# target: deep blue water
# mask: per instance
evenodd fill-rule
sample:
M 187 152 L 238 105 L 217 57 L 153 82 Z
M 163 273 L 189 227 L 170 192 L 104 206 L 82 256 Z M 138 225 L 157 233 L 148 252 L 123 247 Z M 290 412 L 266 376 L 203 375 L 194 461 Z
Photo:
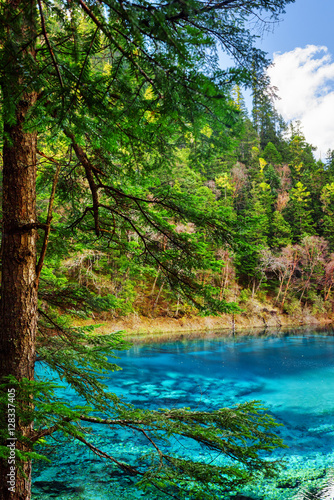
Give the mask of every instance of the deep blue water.
M 216 335 L 209 335 L 203 339 L 137 346 L 119 354 L 118 363 L 124 370 L 112 373 L 107 381 L 110 391 L 123 396 L 128 402 L 143 407 L 157 408 L 166 407 L 219 408 L 250 400 L 260 400 L 283 426 L 279 431 L 289 449 L 277 451 L 277 456 L 285 456 L 287 468 L 278 482 L 263 482 L 252 488 L 245 490 L 245 494 L 261 499 L 282 499 L 295 498 L 302 485 L 315 487 L 318 478 L 326 479 L 334 465 L 334 332 L 320 333 L 301 331 L 296 334 L 277 334 L 257 337 L 251 336 L 220 337 Z M 39 499 L 59 498 L 65 500 L 108 500 L 144 498 L 153 499 L 160 495 L 143 493 L 134 488 L 130 480 L 124 481 L 104 462 L 81 446 L 66 443 L 54 448 L 54 460 L 52 465 L 37 465 L 34 477 L 35 483 L 34 498 Z M 103 429 L 103 435 L 95 438 L 95 443 L 102 445 L 104 450 L 121 459 L 128 460 L 146 450 L 142 439 L 128 435 L 119 435 L 110 430 Z M 78 402 L 74 393 L 67 390 L 66 397 L 74 403 Z M 191 451 L 198 458 L 204 452 L 198 448 Z M 171 446 L 177 448 L 177 443 L 172 441 Z

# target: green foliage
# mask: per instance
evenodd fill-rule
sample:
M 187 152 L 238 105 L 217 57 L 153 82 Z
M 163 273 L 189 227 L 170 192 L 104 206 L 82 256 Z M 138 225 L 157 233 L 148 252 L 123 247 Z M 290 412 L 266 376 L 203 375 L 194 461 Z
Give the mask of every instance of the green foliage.
M 278 424 L 267 414 L 259 402 L 244 403 L 231 408 L 225 408 L 207 412 L 186 408 L 174 409 L 142 410 L 123 403 L 116 397 L 103 391 L 103 386 L 97 387 L 92 383 L 93 392 L 87 399 L 88 391 L 83 391 L 82 396 L 86 403 L 80 406 L 72 407 L 58 398 L 55 391 L 59 386 L 51 382 L 23 380 L 19 382 L 11 376 L 1 388 L 1 407 L 7 407 L 6 386 L 15 387 L 18 412 L 19 418 L 28 422 L 33 419 L 35 423 L 35 435 L 30 441 L 30 446 L 35 447 L 39 452 L 21 452 L 17 458 L 18 463 L 33 458 L 43 458 L 41 452 L 48 442 L 47 436 L 59 433 L 90 445 L 90 432 L 81 425 L 86 422 L 93 426 L 107 425 L 120 430 L 127 428 L 146 437 L 149 445 L 153 443 L 156 453 L 144 456 L 141 462 L 133 464 L 118 461 L 109 456 L 105 457 L 115 462 L 125 473 L 130 473 L 138 478 L 138 486 L 146 490 L 153 486 L 167 493 L 172 491 L 179 498 L 219 498 L 222 493 L 229 494 L 237 491 L 239 487 L 259 477 L 272 477 L 281 467 L 281 463 L 262 458 L 263 452 L 270 453 L 277 447 L 284 447 L 282 441 L 274 432 Z M 168 441 L 171 436 L 177 436 L 181 442 L 195 441 L 211 452 L 214 450 L 226 457 L 226 465 L 215 465 L 170 455 Z M 94 353 L 100 344 L 94 341 L 91 345 Z M 5 457 L 9 450 L 4 446 L 1 450 Z
M 252 295 L 252 291 L 249 289 L 243 289 L 240 291 L 239 298 L 239 299 L 241 303 L 245 303 L 250 299 Z
M 302 314 L 302 309 L 300 301 L 295 297 L 291 297 L 293 298 L 288 298 L 288 299 L 284 304 L 283 310 L 288 314 L 295 317 Z
M 326 239 L 329 241 L 331 250 L 334 251 L 334 223 L 333 219 L 334 211 L 334 183 L 332 182 L 331 184 L 327 184 L 323 187 L 320 198 L 322 205 L 322 209 L 324 213 L 323 220 L 323 233 Z
M 28 94 L 39 96 L 28 112 L 24 130 L 38 132 L 37 219 L 41 257 L 49 237 L 48 253 L 40 278 L 38 359 L 49 366 L 83 398 L 84 406 L 73 408 L 57 397 L 55 383 L 7 379 L 17 390 L 18 415 L 22 422 L 36 422 L 29 436 L 18 436 L 30 449 L 17 458 L 35 459 L 34 445 L 42 446 L 44 437 L 59 433 L 82 442 L 94 451 L 82 423 L 126 427 L 146 437 L 157 453 L 144 459 L 143 465 L 122 463 L 106 456 L 122 470 L 140 479 L 140 486 L 151 485 L 182 498 L 219 498 L 262 474 L 274 474 L 278 465 L 263 456 L 283 444 L 275 434 L 276 422 L 255 402 L 210 412 L 181 409 L 142 410 L 123 403 L 103 386 L 103 376 L 119 367 L 107 358 L 116 358 L 112 351 L 127 348 L 119 332 L 98 336 L 92 328 L 72 328 L 71 317 L 108 311 L 115 315 L 136 312 L 138 294 L 153 294 L 158 284 L 160 297 L 175 295 L 186 310 L 190 303 L 202 314 L 240 311 L 237 306 L 224 300 L 223 287 L 228 288 L 230 278 L 224 258 L 232 253 L 240 282 L 260 286 L 265 273 L 260 267 L 261 253 L 271 239 L 279 247 L 289 240 L 288 223 L 292 228 L 295 242 L 313 232 L 312 213 L 319 214 L 309 185 L 315 185 L 319 173 L 312 158 L 312 151 L 296 130 L 288 141 L 282 140 L 280 119 L 275 111 L 268 83 L 262 73 L 267 61 L 264 53 L 253 46 L 256 38 L 248 29 L 254 14 L 275 21 L 292 0 L 255 0 L 209 3 L 193 0 L 185 2 L 84 2 L 80 0 L 41 2 L 31 8 L 31 2 L 5 3 L 0 7 L 0 60 L 2 117 L 5 131 L 17 121 L 17 111 Z M 229 458 L 227 465 L 215 465 L 169 455 L 168 446 L 163 447 L 163 438 L 190 439 Z M 254 128 L 232 96 L 233 89 L 242 84 L 254 87 Z M 294 184 L 286 223 L 273 210 L 279 188 L 286 189 L 282 180 Z M 217 44 L 237 61 L 235 67 L 222 70 L 218 63 Z M 280 156 L 291 165 L 292 179 L 284 179 L 279 170 Z M 50 212 L 54 186 L 53 219 Z M 260 164 L 263 156 L 271 165 Z
M 277 191 L 278 193 L 279 188 L 281 188 L 281 179 L 277 172 L 271 163 L 265 168 L 264 172 L 264 176 L 271 189 L 271 191 L 272 195 L 277 196 Z
M 289 225 L 285 220 L 281 212 L 276 210 L 273 214 L 271 222 L 271 236 L 270 240 L 271 244 L 271 247 L 275 248 L 279 248 L 290 245 L 292 242 L 292 233 L 291 229 Z
M 291 191 L 291 195 L 289 204 L 287 208 L 288 215 L 291 220 L 291 224 L 295 240 L 299 239 L 306 235 L 310 235 L 314 234 L 314 223 L 312 217 L 312 211 L 310 208 L 310 193 L 300 180 Z
M 275 164 L 279 164 L 282 162 L 282 158 L 280 153 L 277 150 L 275 146 L 272 142 L 268 142 L 265 147 L 264 150 L 264 157 L 268 163 Z

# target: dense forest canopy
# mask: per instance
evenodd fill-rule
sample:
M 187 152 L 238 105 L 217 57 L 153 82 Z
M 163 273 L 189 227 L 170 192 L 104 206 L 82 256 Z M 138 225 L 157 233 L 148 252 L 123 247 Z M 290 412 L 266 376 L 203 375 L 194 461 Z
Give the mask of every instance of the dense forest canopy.
M 30 498 L 31 459 L 39 456 L 42 439 L 61 433 L 72 436 L 128 474 L 177 497 L 214 498 L 215 491 L 228 494 L 260 473 L 274 473 L 277 463 L 266 461 L 261 453 L 283 444 L 272 431 L 276 422 L 254 403 L 207 412 L 164 409 L 152 412 L 126 405 L 113 394 L 108 394 L 97 375 L 117 368 L 105 355 L 128 346 L 119 334 L 97 335 L 93 328 L 73 327 L 73 320 L 98 314 L 125 315 L 130 313 L 176 315 L 237 312 L 247 297 L 265 293 L 280 307 L 296 308 L 309 303 L 320 310 L 331 307 L 332 257 L 333 153 L 329 152 L 326 163 L 316 161 L 298 125 L 288 128 L 274 110 L 273 95 L 263 71 L 268 62 L 264 53 L 255 48 L 257 30 L 266 22 L 277 20 L 289 0 L 225 0 L 221 2 L 155 2 L 6 0 L 0 5 L 0 73 L 3 138 L 2 272 L 0 344 L 2 387 L 1 499 Z M 92 445 L 80 423 L 84 422 L 131 428 L 145 436 L 157 455 L 139 465 L 121 462 Z M 168 455 L 161 438 L 168 435 L 184 436 L 229 456 L 235 465 L 221 468 Z M 65 379 L 86 400 L 86 406 L 74 409 L 56 398 L 53 385 L 34 379 L 35 356 Z M 16 448 L 15 491 L 9 489 L 5 479 L 8 472 L 8 390 L 16 390 Z M 254 98 L 252 121 L 248 117 L 242 97 L 242 85 L 251 87 Z M 220 69 L 217 49 L 225 51 L 236 60 L 233 68 Z

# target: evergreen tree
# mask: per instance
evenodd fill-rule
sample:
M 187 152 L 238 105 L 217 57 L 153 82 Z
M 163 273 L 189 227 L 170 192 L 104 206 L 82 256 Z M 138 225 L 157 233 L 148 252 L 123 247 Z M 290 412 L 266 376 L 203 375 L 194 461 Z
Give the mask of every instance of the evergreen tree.
M 308 205 L 312 215 L 314 226 L 321 236 L 322 227 L 321 225 L 322 213 L 320 199 L 322 189 L 325 183 L 324 166 L 321 161 L 316 161 L 313 155 L 314 148 L 306 142 L 305 138 L 301 130 L 301 125 L 297 122 L 295 126 L 291 125 L 291 137 L 289 141 L 289 158 L 292 181 L 295 183 L 301 182 L 309 193 L 309 198 Z
M 284 122 L 275 109 L 274 102 L 277 97 L 276 93 L 277 89 L 270 86 L 270 78 L 265 74 L 258 77 L 255 70 L 253 73 L 253 84 L 252 88 L 253 96 L 253 103 L 252 114 L 254 126 L 259 136 L 261 148 L 264 149 L 266 145 L 270 142 L 278 147 L 280 146 L 282 133 L 286 127 Z
M 242 232 L 242 243 L 237 249 L 235 262 L 240 282 L 251 287 L 254 293 L 256 287 L 261 277 L 261 273 L 259 270 L 260 259 L 262 250 L 267 247 L 268 243 L 269 223 L 268 214 L 271 199 L 270 192 L 270 186 L 263 181 L 261 182 L 253 182 L 252 188 L 249 193 L 247 208 L 239 216 L 238 220 L 242 222 L 243 227 Z
M 254 127 L 250 119 L 244 119 L 242 128 L 241 132 L 238 137 L 238 142 L 236 148 L 238 161 L 250 166 L 254 160 L 254 147 L 259 152 L 259 138 Z
M 330 250 L 334 252 L 334 183 L 330 183 L 332 184 L 327 184 L 323 187 L 321 195 L 322 209 L 324 213 L 322 223 L 323 233 L 325 237 L 328 241 L 330 246 Z
M 295 186 L 290 193 L 290 199 L 286 209 L 287 219 L 291 225 L 293 232 L 294 240 L 298 241 L 305 236 L 314 234 L 314 223 L 312 217 L 312 211 L 310 208 L 310 193 L 307 189 L 301 182 L 297 182 Z
M 281 212 L 276 210 L 273 214 L 271 219 L 270 226 L 270 246 L 273 248 L 281 248 L 290 245 L 292 242 L 292 233 L 291 229 L 289 225 L 285 220 Z
M 263 156 L 266 161 L 274 165 L 276 164 L 280 164 L 282 162 L 282 158 L 280 153 L 278 152 L 276 148 L 272 142 L 268 142 L 265 147 L 264 149 Z
M 249 61 L 256 61 L 258 69 L 266 63 L 264 54 L 253 47 L 254 38 L 248 29 L 248 17 L 265 11 L 275 20 L 290 0 L 229 0 L 215 4 L 193 0 L 181 3 L 126 3 L 115 0 L 96 2 L 80 0 L 46 2 L 42 0 L 4 0 L 0 7 L 0 75 L 3 129 L 3 206 L 0 359 L 2 386 L 1 428 L 2 432 L 1 499 L 30 499 L 31 467 L 35 443 L 57 431 L 72 436 L 102 455 L 84 435 L 80 422 L 127 426 L 148 437 L 159 457 L 145 470 L 104 455 L 124 471 L 160 488 L 180 488 L 180 478 L 195 482 L 194 496 L 203 496 L 202 484 L 216 483 L 224 491 L 250 478 L 243 467 L 249 470 L 274 469 L 276 464 L 267 464 L 257 453 L 282 443 L 269 432 L 274 423 L 253 404 L 211 414 L 184 410 L 149 412 L 124 406 L 114 395 L 107 394 L 93 373 L 116 368 L 104 358 L 109 349 L 124 347 L 118 336 L 92 336 L 80 329 L 75 331 L 58 318 L 41 310 L 40 337 L 37 344 L 37 292 L 51 231 L 54 200 L 59 192 L 65 208 L 70 208 L 58 230 L 65 240 L 71 229 L 87 238 L 99 238 L 129 246 L 129 233 L 134 233 L 143 246 L 146 259 L 160 265 L 171 285 L 192 296 L 200 294 L 213 306 L 208 289 L 199 286 L 194 278 L 201 247 L 189 235 L 176 233 L 169 221 L 174 217 L 191 222 L 203 229 L 205 236 L 218 240 L 225 239 L 226 228 L 219 215 L 199 211 L 188 196 L 176 195 L 167 202 L 170 186 L 160 182 L 159 175 L 173 164 L 176 144 L 188 134 L 199 135 L 204 126 L 218 119 L 222 136 L 227 135 L 235 112 L 229 104 L 230 85 L 249 81 Z M 235 458 L 242 466 L 232 470 L 181 460 L 160 450 L 155 437 L 164 432 L 188 437 Z M 55 398 L 51 386 L 33 380 L 37 346 L 38 355 L 70 383 L 88 403 L 84 408 L 73 408 Z M 5 422 L 8 389 L 16 389 L 16 413 L 17 460 L 15 493 L 8 491 L 7 437 Z M 50 199 L 46 219 L 42 218 L 43 210 L 36 210 L 37 155 L 48 158 Z M 217 64 L 217 44 L 239 61 L 240 68 L 220 70 Z M 166 236 L 170 246 L 166 252 L 155 234 Z M 247 435 L 246 447 L 237 443 L 241 434 Z M 91 417 L 92 406 L 99 413 L 99 417 Z
M 334 176 L 334 150 L 329 149 L 327 152 L 325 160 L 325 169 L 327 178 L 327 182 L 333 181 L 332 180 Z

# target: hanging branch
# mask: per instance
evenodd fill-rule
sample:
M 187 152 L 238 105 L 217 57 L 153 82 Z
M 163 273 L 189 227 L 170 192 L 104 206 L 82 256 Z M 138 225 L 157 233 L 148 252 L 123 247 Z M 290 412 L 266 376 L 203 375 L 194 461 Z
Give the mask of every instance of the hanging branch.
M 122 48 L 100 20 L 96 16 L 83 0 L 79 0 L 79 3 L 84 11 L 91 19 L 94 23 L 105 35 L 114 45 L 120 53 L 128 59 L 138 70 L 142 75 L 147 82 L 151 84 L 156 91 L 159 96 L 160 93 L 156 86 L 154 82 L 144 70 L 133 58 L 133 57 Z
M 46 254 L 50 231 L 51 227 L 52 213 L 55 195 L 57 185 L 61 166 L 57 161 L 48 157 L 44 154 L 40 152 L 37 152 L 42 156 L 46 158 L 56 164 L 56 171 L 53 180 L 49 203 L 45 229 L 44 238 L 40 255 L 36 268 L 36 285 L 38 286 L 39 281 L 41 272 Z
M 61 88 L 63 88 L 63 83 L 62 78 L 57 61 L 56 60 L 54 53 L 47 34 L 44 15 L 41 0 L 38 0 L 38 4 L 40 13 L 41 23 L 43 35 L 49 51 L 52 61 L 54 67 L 56 71 L 60 84 Z
M 82 76 L 89 57 L 90 53 L 99 30 L 99 27 L 97 27 L 92 38 L 90 45 L 86 54 L 85 59 L 82 66 L 77 83 L 76 82 L 76 87 L 74 91 L 74 94 L 70 103 L 67 109 L 68 113 L 73 104 L 75 99 L 76 94 L 80 85 Z
M 84 168 L 91 192 L 92 196 L 93 206 L 93 212 L 95 227 L 95 232 L 98 237 L 100 235 L 99 214 L 99 206 L 98 187 L 95 182 L 93 174 L 93 167 L 86 154 L 84 150 L 76 143 L 74 135 L 68 130 L 63 130 L 66 136 L 71 139 L 73 148 L 75 152 L 78 159 Z
M 82 437 L 77 435 L 75 438 L 82 442 L 98 456 L 102 458 L 106 458 L 112 462 L 113 462 L 125 472 L 132 475 L 144 475 L 139 470 L 123 462 L 121 462 L 117 460 L 113 457 L 109 455 L 93 445 Z

